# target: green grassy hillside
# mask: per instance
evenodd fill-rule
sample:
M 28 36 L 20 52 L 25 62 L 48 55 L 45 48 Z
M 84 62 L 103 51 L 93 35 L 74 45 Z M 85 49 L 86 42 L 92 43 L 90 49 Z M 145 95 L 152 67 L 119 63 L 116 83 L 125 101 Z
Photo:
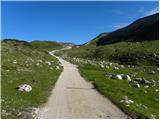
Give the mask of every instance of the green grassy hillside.
M 62 44 L 55 42 L 51 41 L 53 42 L 49 41 L 40 41 L 36 40 L 38 41 L 34 41 L 30 43 L 34 48 L 41 50 L 50 50 L 59 49 L 64 47 L 63 44 Z
M 2 54 L 2 62 L 1 60 L 2 67 L 1 72 L 2 70 L 1 85 L 1 110 L 1 117 L 4 118 L 36 118 L 36 113 L 38 109 L 39 106 L 46 102 L 49 95 L 52 89 L 62 70 L 62 68 L 58 60 L 44 51 L 39 49 L 35 49 L 32 45 L 24 41 L 10 40 L 5 40 L 7 41 L 2 41 L 2 46 L 1 50 Z M 28 92 L 22 92 L 17 89 L 16 88 L 21 84 L 28 84 L 32 87 L 32 91 L 27 93 Z
M 103 46 L 96 46 L 95 44 L 91 43 L 85 45 L 78 48 L 72 48 L 74 49 L 64 51 L 57 53 L 57 55 L 64 54 L 62 55 L 66 54 L 67 56 L 74 57 L 89 59 L 100 60 L 112 61 L 117 62 L 121 64 L 141 65 L 154 65 L 158 66 L 159 54 L 159 42 L 158 40 L 154 40 L 152 41 L 138 42 L 134 43 L 130 42 L 123 42 L 112 44 L 107 45 Z
M 158 89 L 159 91 L 159 80 L 158 82 L 159 77 L 158 70 L 157 72 L 156 67 L 138 67 L 132 68 L 126 67 L 115 70 L 113 66 L 108 68 L 100 68 L 99 66 L 95 66 L 86 64 L 85 66 L 80 65 L 79 68 L 81 75 L 87 80 L 92 82 L 97 90 L 102 94 L 107 97 L 127 114 L 133 118 L 149 118 L 151 119 L 155 118 L 159 119 L 159 94 Z M 131 81 L 114 79 L 108 77 L 107 74 L 126 74 L 130 76 L 131 76 Z M 138 84 L 141 86 L 137 88 L 134 80 L 137 78 L 144 78 L 151 82 L 152 83 L 148 85 L 142 84 Z M 129 104 L 121 102 L 123 100 L 124 96 L 126 96 L 131 100 L 134 102 Z M 150 74 L 151 71 L 156 71 L 155 74 Z

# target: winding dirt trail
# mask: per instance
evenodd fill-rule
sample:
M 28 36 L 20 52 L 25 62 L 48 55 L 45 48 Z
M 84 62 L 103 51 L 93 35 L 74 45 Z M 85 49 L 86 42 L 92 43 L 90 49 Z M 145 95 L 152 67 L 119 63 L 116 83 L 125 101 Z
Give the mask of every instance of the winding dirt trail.
M 94 88 L 92 84 L 84 80 L 80 75 L 76 66 L 62 59 L 57 57 L 62 64 L 64 68 L 64 69 L 59 78 L 57 82 L 47 103 L 41 108 L 40 109 L 40 118 L 47 118 L 45 119 L 54 118 L 121 118 L 127 118 L 127 116 L 111 102 L 106 98 L 97 92 Z M 54 56 L 52 51 L 50 54 Z

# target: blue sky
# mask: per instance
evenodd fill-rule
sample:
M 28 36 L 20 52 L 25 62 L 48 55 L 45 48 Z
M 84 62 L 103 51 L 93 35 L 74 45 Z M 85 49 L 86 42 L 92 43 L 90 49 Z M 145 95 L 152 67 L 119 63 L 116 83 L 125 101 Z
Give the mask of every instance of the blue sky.
M 88 41 L 92 39 L 102 32 L 110 32 L 127 25 L 139 18 L 152 14 L 156 13 L 158 10 L 158 1 L 142 2 L 133 2 L 129 1 L 123 2 L 68 2 L 52 2 L 54 1 L 48 2 L 28 2 L 10 2 L 2 1 L 2 11 L 1 15 L 2 19 L 2 38 L 12 38 L 29 41 L 36 40 L 50 40 L 62 42 L 71 42 L 81 44 Z

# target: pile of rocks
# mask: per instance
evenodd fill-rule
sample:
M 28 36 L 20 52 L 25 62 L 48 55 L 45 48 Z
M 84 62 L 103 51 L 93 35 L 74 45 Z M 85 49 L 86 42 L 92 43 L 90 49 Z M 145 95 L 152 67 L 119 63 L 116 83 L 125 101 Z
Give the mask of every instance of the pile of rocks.
M 125 74 L 114 74 L 108 73 L 107 76 L 113 79 L 117 79 L 122 80 L 123 79 L 124 80 L 131 81 L 131 77 L 129 75 Z
M 136 81 L 140 84 L 151 84 L 151 82 L 143 78 L 135 78 L 134 81 Z

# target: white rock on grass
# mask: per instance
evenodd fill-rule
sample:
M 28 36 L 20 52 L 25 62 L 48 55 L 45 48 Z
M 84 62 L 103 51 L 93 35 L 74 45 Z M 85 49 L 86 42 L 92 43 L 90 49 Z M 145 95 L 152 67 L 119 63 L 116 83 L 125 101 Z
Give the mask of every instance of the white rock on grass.
M 6 116 L 10 115 L 11 114 L 6 112 L 8 111 L 4 110 L 1 110 L 1 115 Z
M 44 62 L 50 66 L 51 64 L 52 63 L 48 61 Z
M 135 102 L 134 101 L 129 99 L 128 96 L 124 96 L 120 102 L 121 103 L 131 104 Z
M 29 92 L 33 89 L 32 88 L 30 85 L 26 84 L 22 84 L 18 86 L 18 90 L 20 91 Z
M 119 70 L 119 68 L 115 66 L 113 69 L 115 70 Z
M 144 93 L 148 93 L 145 89 Z
M 112 77 L 110 78 L 122 80 L 122 76 L 120 75 L 112 75 Z
M 16 64 L 18 62 L 15 60 L 13 60 L 13 64 Z
M 113 64 L 114 63 L 109 63 L 109 66 L 112 66 Z
M 155 74 L 155 71 L 151 71 L 150 74 Z
M 158 92 L 160 90 L 156 89 L 155 92 Z
M 137 84 L 132 85 L 137 88 L 140 88 L 140 84 L 137 83 Z
M 129 75 L 121 74 L 114 75 L 113 73 L 113 75 L 109 74 L 107 75 L 113 79 L 117 79 L 122 80 L 122 79 L 126 80 L 131 81 L 131 79 Z
M 120 65 L 121 68 L 125 68 L 124 65 Z
M 100 64 L 100 67 L 103 68 L 104 68 L 104 65 Z
M 121 74 L 123 80 L 124 79 L 130 81 L 131 81 L 131 77 L 130 76 L 125 74 Z
M 36 63 L 36 66 L 39 66 L 40 64 L 41 63 Z
M 58 66 L 56 66 L 56 70 L 59 70 L 61 68 Z
M 105 68 L 109 69 L 108 68 L 110 67 L 106 65 Z
M 149 88 L 149 85 L 145 85 L 144 88 Z
M 151 114 L 151 118 L 154 119 L 156 118 L 156 115 Z

